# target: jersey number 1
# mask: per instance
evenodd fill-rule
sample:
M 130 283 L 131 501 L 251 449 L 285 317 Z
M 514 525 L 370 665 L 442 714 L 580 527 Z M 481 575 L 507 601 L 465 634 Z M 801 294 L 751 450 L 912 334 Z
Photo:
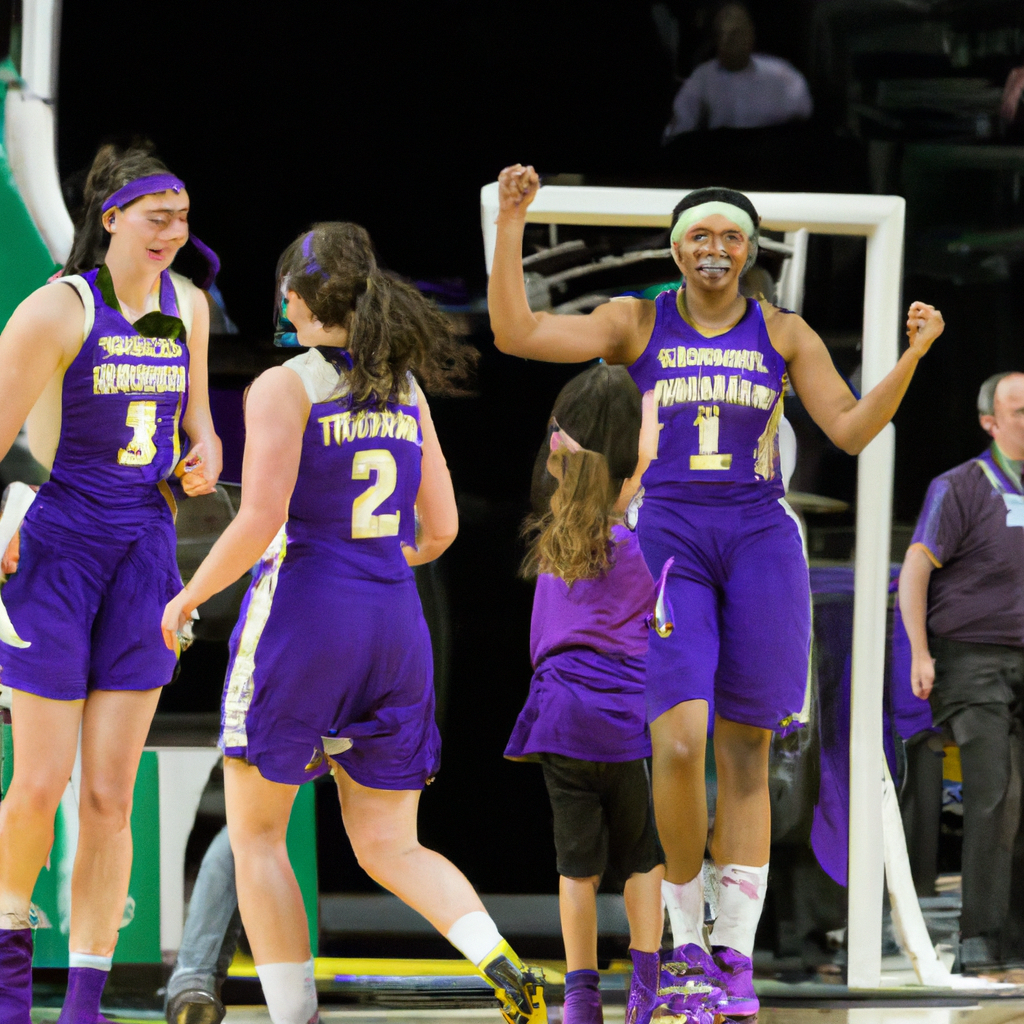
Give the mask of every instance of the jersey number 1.
M 127 409 L 126 425 L 134 429 L 133 437 L 124 448 L 119 449 L 117 461 L 121 466 L 142 466 L 151 464 L 157 452 L 157 448 L 153 440 L 157 429 L 156 402 L 151 400 L 131 401 Z
M 387 449 L 374 449 L 356 452 L 353 461 L 352 480 L 369 480 L 371 471 L 376 471 L 376 481 L 354 500 L 352 510 L 352 539 L 378 538 L 399 535 L 400 511 L 390 514 L 374 514 L 376 509 L 394 492 L 397 480 L 397 468 L 393 455 Z

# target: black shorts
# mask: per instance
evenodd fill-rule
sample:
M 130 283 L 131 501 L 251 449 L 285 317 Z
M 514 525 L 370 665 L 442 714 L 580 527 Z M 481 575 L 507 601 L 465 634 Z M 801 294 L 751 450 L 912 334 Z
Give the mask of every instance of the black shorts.
M 571 879 L 608 875 L 606 883 L 619 890 L 632 874 L 649 872 L 665 860 L 655 826 L 650 782 L 646 763 L 643 759 L 615 763 L 586 761 L 549 753 L 542 755 L 544 777 L 552 807 L 558 874 Z

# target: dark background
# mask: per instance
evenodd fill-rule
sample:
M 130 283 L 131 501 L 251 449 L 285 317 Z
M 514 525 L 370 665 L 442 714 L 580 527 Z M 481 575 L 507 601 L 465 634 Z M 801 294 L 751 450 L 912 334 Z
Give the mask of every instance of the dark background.
M 648 3 L 511 5 L 295 2 L 271 7 L 183 0 L 171 6 L 116 0 L 99 4 L 65 3 L 59 81 L 57 160 L 63 177 L 87 167 L 99 143 L 147 136 L 190 189 L 193 228 L 224 260 L 219 283 L 243 344 L 267 345 L 276 259 L 286 243 L 315 220 L 348 219 L 368 228 L 386 265 L 415 280 L 459 279 L 470 298 L 485 288 L 478 191 L 508 162 L 533 162 L 543 174 L 581 173 L 589 183 L 906 192 L 910 201 L 906 298 L 933 302 L 944 310 L 949 330 L 922 365 L 897 420 L 896 520 L 912 523 L 929 479 L 984 447 L 972 408 L 979 383 L 993 371 L 1024 365 L 1021 262 L 1011 259 L 1002 278 L 971 280 L 913 258 L 914 233 L 949 219 L 951 229 L 1020 224 L 1020 186 L 963 172 L 944 174 L 928 194 L 907 191 L 905 146 L 926 138 L 960 139 L 962 129 L 932 131 L 913 122 L 877 130 L 852 117 L 845 98 L 887 75 L 982 74 L 998 85 L 1020 58 L 1011 45 L 992 57 L 979 42 L 973 63 L 951 72 L 937 57 L 854 58 L 842 44 L 852 18 L 823 21 L 814 0 L 762 0 L 749 5 L 758 27 L 759 49 L 790 58 L 810 79 L 818 110 L 812 123 L 791 133 L 704 133 L 664 149 L 659 138 L 681 76 L 710 54 L 711 3 L 667 3 L 680 23 L 682 43 L 674 59 L 661 44 Z M 556 391 L 577 369 L 526 363 L 495 352 L 483 317 L 467 317 L 468 340 L 483 351 L 476 398 L 435 400 L 435 418 L 452 470 L 462 512 L 460 537 L 436 569 L 450 609 L 451 657 L 444 721 L 444 770 L 423 798 L 422 838 L 453 858 L 483 892 L 543 892 L 557 889 L 547 803 L 538 767 L 505 763 L 500 756 L 530 680 L 527 647 L 531 586 L 515 577 L 532 462 Z M 814 239 L 805 316 L 825 337 L 846 373 L 856 369 L 856 346 L 843 342 L 860 331 L 864 243 L 847 239 Z M 909 40 L 930 18 L 973 40 L 991 25 L 1020 24 L 1022 4 L 864 4 L 864 17 L 903 27 Z M 325 892 L 372 887 L 352 862 L 327 787 L 321 788 L 321 873 Z M 165 710 L 214 710 L 222 662 L 208 652 L 205 670 L 193 659 L 165 700 Z M 855 492 L 855 463 L 826 447 L 813 489 L 849 499 Z M 1008 144 L 1016 139 L 997 127 L 995 137 L 961 139 L 965 144 Z M 10 5 L 0 4 L 0 24 L 7 25 Z

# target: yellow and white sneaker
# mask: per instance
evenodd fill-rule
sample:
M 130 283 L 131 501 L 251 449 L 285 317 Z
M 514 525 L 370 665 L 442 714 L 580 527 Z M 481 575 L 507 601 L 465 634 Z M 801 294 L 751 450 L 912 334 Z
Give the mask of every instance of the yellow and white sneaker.
M 508 1024 L 547 1024 L 548 1019 L 544 997 L 544 977 L 543 970 L 527 968 L 506 941 L 502 940 L 487 956 L 477 968 L 486 980 L 494 987 L 497 997 L 502 1003 L 501 1012 Z

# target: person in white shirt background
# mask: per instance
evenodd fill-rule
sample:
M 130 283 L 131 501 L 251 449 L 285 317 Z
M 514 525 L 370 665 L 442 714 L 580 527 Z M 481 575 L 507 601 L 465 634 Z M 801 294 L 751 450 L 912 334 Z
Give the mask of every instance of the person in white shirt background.
M 720 9 L 714 20 L 713 28 L 716 46 L 716 57 L 697 66 L 680 88 L 674 100 L 672 115 L 664 131 L 662 143 L 668 143 L 678 135 L 703 128 L 761 128 L 809 118 L 813 107 L 810 91 L 803 75 L 791 64 L 782 58 L 754 52 L 755 28 L 748 12 L 742 4 L 730 3 Z

